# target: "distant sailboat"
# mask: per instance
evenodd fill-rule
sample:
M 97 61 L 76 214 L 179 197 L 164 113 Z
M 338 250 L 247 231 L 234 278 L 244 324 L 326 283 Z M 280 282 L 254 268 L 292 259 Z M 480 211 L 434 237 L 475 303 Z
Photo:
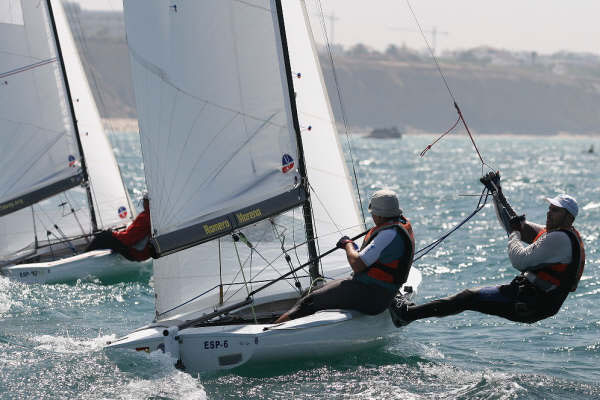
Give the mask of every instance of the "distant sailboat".
M 135 215 L 110 145 L 104 131 L 65 17 L 61 2 L 56 0 L 31 1 L 25 0 L 4 0 L 0 5 L 0 157 L 0 274 L 26 282 L 49 283 L 88 277 L 110 275 L 140 267 L 105 249 L 82 254 L 94 230 L 111 228 L 118 229 L 127 225 Z
M 348 310 L 328 310 L 280 324 L 272 323 L 303 294 L 327 278 L 348 276 L 350 271 L 344 251 L 336 251 L 317 262 L 318 254 L 333 248 L 341 235 L 353 236 L 364 230 L 337 135 L 303 2 L 296 0 L 207 0 L 203 2 L 127 0 L 124 7 L 145 169 L 152 207 L 153 241 L 160 258 L 154 261 L 156 316 L 154 323 L 113 342 L 109 347 L 151 351 L 162 349 L 177 358 L 177 365 L 191 372 L 235 367 L 250 361 L 319 355 L 355 349 L 375 342 L 393 328 L 389 313 L 371 316 Z M 418 289 L 421 275 L 414 267 L 406 285 Z M 307 270 L 293 271 L 306 264 Z
M 374 129 L 370 132 L 369 137 L 374 138 L 380 139 L 395 138 L 401 138 L 403 135 L 401 131 L 395 126 L 394 126 L 390 128 L 378 128 Z

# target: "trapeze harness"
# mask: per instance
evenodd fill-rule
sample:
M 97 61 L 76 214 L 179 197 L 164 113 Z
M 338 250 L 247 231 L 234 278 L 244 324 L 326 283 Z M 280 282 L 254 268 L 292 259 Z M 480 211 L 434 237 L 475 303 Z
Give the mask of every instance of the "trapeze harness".
M 403 240 L 406 250 L 402 256 L 396 259 L 391 259 L 385 258 L 385 262 L 379 259 L 366 269 L 366 274 L 370 277 L 389 284 L 400 286 L 406 282 L 413 260 L 415 244 L 413 231 L 410 222 L 402 216 L 396 221 L 388 222 L 382 225 L 371 228 L 367 234 L 360 250 L 363 250 L 382 230 L 391 229 L 395 229 L 399 237 Z
M 572 254 L 571 264 L 557 263 L 547 265 L 540 269 L 528 272 L 535 275 L 536 281 L 543 281 L 545 286 L 551 287 L 552 290 L 557 288 L 562 292 L 566 293 L 575 291 L 582 275 L 585 263 L 585 255 L 583 242 L 577 230 L 572 229 L 560 229 L 559 231 L 566 233 L 571 242 Z M 537 241 L 543 234 L 547 233 L 546 229 L 542 229 L 537 235 L 533 241 Z

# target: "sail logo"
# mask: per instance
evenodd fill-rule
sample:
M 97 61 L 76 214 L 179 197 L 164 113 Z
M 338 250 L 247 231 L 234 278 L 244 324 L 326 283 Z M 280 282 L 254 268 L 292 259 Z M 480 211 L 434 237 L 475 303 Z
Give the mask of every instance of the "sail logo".
M 71 167 L 75 166 L 76 162 L 76 158 L 72 155 L 70 155 L 68 156 L 68 160 L 69 164 L 68 162 L 69 167 Z
M 285 173 L 286 173 L 291 170 L 294 166 L 294 161 L 292 157 L 288 154 L 287 153 L 283 155 L 282 160 L 282 172 Z
M 122 206 L 118 208 L 118 213 L 119 217 L 123 219 L 126 218 L 128 213 L 126 207 Z
M 224 220 L 210 225 L 204 224 L 203 227 L 205 234 L 210 235 L 218 233 L 227 230 L 232 227 L 228 220 Z
M 262 216 L 262 213 L 260 209 L 256 209 L 245 213 L 239 212 L 235 214 L 237 219 L 239 223 L 245 223 Z
M 0 211 L 10 210 L 11 209 L 25 204 L 23 200 L 24 199 L 17 199 L 4 204 L 1 204 L 0 207 Z

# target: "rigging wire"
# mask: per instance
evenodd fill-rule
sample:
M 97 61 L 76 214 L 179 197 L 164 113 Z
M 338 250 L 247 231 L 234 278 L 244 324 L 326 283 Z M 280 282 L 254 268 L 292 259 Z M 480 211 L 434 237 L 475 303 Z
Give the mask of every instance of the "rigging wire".
M 264 267 L 257 272 L 253 277 L 251 274 L 251 283 L 255 281 L 252 280 L 257 277 L 270 267 L 281 277 L 283 274 L 273 265 L 284 253 L 280 254 L 271 261 L 269 261 L 250 243 L 242 232 L 238 231 L 232 235 L 234 242 L 241 239 L 251 250 L 249 257 L 242 263 L 242 267 L 245 266 L 249 259 L 252 264 L 252 252 L 256 252 L 259 257 L 266 263 Z M 242 289 L 237 289 L 239 290 L 233 292 L 225 301 L 229 300 L 238 293 Z M 232 280 L 235 281 L 240 274 L 240 271 L 238 271 Z M 293 284 L 286 280 L 291 287 L 295 290 L 297 289 Z M 229 295 L 229 290 L 231 287 L 230 285 L 225 292 L 225 296 Z M 243 270 L 241 270 L 241 271 L 243 275 Z M 235 239 L 237 236 L 237 240 Z M 237 246 L 236 251 L 237 253 Z
M 445 75 L 432 48 L 410 3 L 410 0 L 406 0 L 407 5 L 413 17 L 421 35 L 434 62 L 436 67 L 447 90 L 453 102 L 453 104 L 458 114 L 458 120 L 452 127 L 431 144 L 421 153 L 421 157 L 438 141 L 447 134 L 452 131 L 459 121 L 461 121 L 467 132 L 469 137 L 480 160 L 482 167 L 482 177 L 484 165 L 491 169 L 489 170 L 495 171 L 492 167 L 485 162 L 476 144 L 456 99 L 448 83 Z
M 279 233 L 277 226 L 274 222 L 272 218 L 268 220 L 270 220 L 274 235 L 280 240 L 281 250 L 288 265 L 289 265 L 290 269 L 293 273 L 292 275 L 294 279 L 295 285 L 298 289 L 301 294 L 302 288 L 301 283 L 297 277 L 297 275 L 294 271 L 293 264 L 289 255 L 285 250 L 285 226 L 283 232 Z
M 156 314 L 157 320 L 161 316 L 168 313 L 180 308 L 206 295 L 219 288 L 219 285 L 216 285 L 210 288 L 209 288 L 203 292 L 189 299 L 182 303 L 164 311 Z M 225 283 L 222 285 L 230 287 L 243 285 L 245 283 L 235 282 L 233 283 Z M 265 279 L 263 280 L 254 280 L 250 282 L 258 284 L 261 283 L 267 283 L 272 281 L 272 279 Z M 309 278 L 308 274 L 303 276 L 300 276 L 300 278 Z M 288 278 L 284 279 L 288 281 Z
M 458 224 L 434 241 L 415 252 L 413 259 L 413 263 L 416 262 L 435 248 L 440 244 L 448 237 L 462 226 L 467 222 L 485 206 L 488 198 L 491 192 L 486 188 L 484 188 L 481 194 L 477 205 L 474 211 L 470 214 Z
M 245 267 L 249 262 L 252 263 L 252 251 L 246 258 L 243 263 Z M 265 238 L 265 234 L 263 234 L 263 236 L 255 242 L 257 246 L 261 244 Z M 229 285 L 223 296 L 223 298 L 227 296 L 229 292 L 231 285 Z M 235 281 L 238 277 L 240 273 L 239 270 L 232 279 L 232 281 Z M 237 292 L 236 292 L 227 298 L 228 299 L 234 296 Z M 251 281 L 253 279 L 251 274 Z M 219 241 L 221 240 L 220 238 Z
M 256 280 L 257 277 L 270 267 L 281 276 L 283 276 L 273 265 L 278 259 L 282 257 L 284 253 L 281 253 L 269 262 L 266 258 L 257 252 L 266 263 L 266 265 L 261 269 L 247 282 L 234 282 L 240 274 L 239 270 L 234 277 L 232 282 L 228 283 L 221 283 L 191 298 L 180 304 L 175 306 L 170 309 L 157 314 L 157 318 L 163 315 L 180 308 L 208 294 L 222 286 L 227 288 L 223 294 L 224 300 L 223 302 L 226 302 L 232 298 L 248 283 L 260 283 L 273 281 L 272 279 L 262 280 Z M 296 256 L 300 265 L 301 263 L 297 251 L 298 248 L 306 245 L 311 240 L 316 240 L 323 237 L 335 234 L 338 232 L 332 232 L 334 233 L 325 234 L 303 242 L 296 244 L 295 241 L 293 246 L 284 250 L 287 252 L 292 251 L 296 252 Z M 290 281 L 295 279 L 293 278 L 287 278 L 283 279 L 294 289 L 297 289 Z M 315 285 L 320 279 L 312 281 L 309 292 L 314 289 Z M 308 277 L 308 275 L 295 275 L 299 279 Z M 232 293 L 229 293 L 230 289 L 236 286 L 240 286 L 237 290 L 233 290 Z M 353 226 L 346 229 L 353 229 L 360 226 Z M 241 264 L 246 266 L 248 259 Z M 253 246 L 255 252 L 257 246 Z M 291 232 L 295 232 L 293 228 Z
M 350 139 L 347 116 L 342 98 L 342 96 L 332 51 L 326 27 L 325 18 L 322 6 L 321 1 L 317 0 L 319 11 L 320 21 L 324 36 L 328 57 L 330 62 L 339 104 L 343 122 L 346 139 L 349 151 L 354 179 L 359 201 L 360 209 L 363 222 L 363 226 L 366 226 L 366 220 L 363 207 L 362 200 L 354 158 Z
M 292 234 L 292 240 L 294 253 L 296 257 L 299 266 L 301 263 L 297 250 L 297 246 L 296 242 L 295 233 L 296 225 L 295 208 L 293 208 L 292 211 L 292 230 L 291 228 Z
M 219 304 L 222 305 L 223 303 L 223 283 L 222 268 L 222 264 L 221 243 L 221 238 L 218 239 L 218 250 L 219 270 Z
M 244 282 L 244 286 L 248 295 L 250 294 L 250 290 L 248 289 L 248 285 L 243 269 L 243 265 L 240 258 L 239 253 L 237 246 L 237 240 L 234 239 L 234 242 L 233 242 L 238 261 L 240 267 L 240 271 L 242 275 Z M 254 307 L 255 306 L 251 303 L 250 305 L 255 323 L 257 324 L 258 323 Z
M 458 117 L 456 121 L 451 127 L 435 140 L 430 144 L 420 153 L 420 157 L 424 157 L 427 151 L 431 149 L 433 145 L 434 145 L 445 136 L 454 130 L 454 129 L 458 124 L 460 121 L 460 117 Z
M 0 73 L 0 79 L 4 79 L 4 78 L 24 72 L 55 62 L 57 62 L 57 58 L 55 57 L 30 64 L 2 73 Z
M 89 243 L 89 238 L 87 237 L 87 233 L 84 229 L 77 215 L 77 211 L 72 204 L 72 203 L 67 194 L 68 192 L 66 191 L 64 192 L 63 192 L 65 199 L 70 208 L 70 212 L 73 216 L 79 227 L 81 231 L 83 236 L 86 238 L 86 242 Z M 64 209 L 63 208 L 63 212 L 64 214 Z
M 309 188 L 311 191 L 311 197 L 313 193 L 323 209 L 327 215 L 330 221 L 334 226 L 337 232 L 337 233 L 341 234 L 343 232 L 342 231 L 339 226 L 338 226 L 329 212 L 326 206 L 322 200 L 321 200 L 316 191 L 308 181 Z

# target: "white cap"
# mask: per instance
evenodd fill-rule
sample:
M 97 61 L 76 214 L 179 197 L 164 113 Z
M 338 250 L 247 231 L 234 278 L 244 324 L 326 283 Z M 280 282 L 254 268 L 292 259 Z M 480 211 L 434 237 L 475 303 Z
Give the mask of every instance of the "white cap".
M 397 196 L 395 192 L 387 189 L 377 191 L 372 195 L 368 210 L 373 214 L 382 217 L 398 217 L 402 215 L 402 211 L 399 207 L 399 204 Z
M 574 218 L 577 217 L 578 211 L 578 205 L 575 199 L 571 196 L 564 194 L 560 194 L 553 198 L 546 198 L 547 201 L 554 206 L 566 209 Z

